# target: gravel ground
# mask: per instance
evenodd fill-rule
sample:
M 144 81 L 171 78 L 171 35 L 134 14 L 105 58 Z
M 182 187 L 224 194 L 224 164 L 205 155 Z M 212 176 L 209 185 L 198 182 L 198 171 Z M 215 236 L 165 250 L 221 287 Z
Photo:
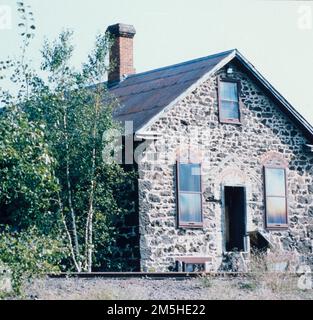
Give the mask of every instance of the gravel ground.
M 250 279 L 232 278 L 212 278 L 201 277 L 181 280 L 169 279 L 164 280 L 150 279 L 116 279 L 94 278 L 85 279 L 81 278 L 56 278 L 38 279 L 26 285 L 24 290 L 25 294 L 23 298 L 29 299 L 52 300 L 60 299 L 61 300 L 86 300 L 90 299 L 95 300 L 129 300 L 133 299 L 146 300 L 165 300 L 169 299 L 192 300 L 198 300 L 207 299 L 211 300 L 228 299 L 236 300 L 245 299 L 313 299 L 313 290 L 304 291 L 297 288 L 297 279 L 280 281 L 273 283 L 261 283 Z

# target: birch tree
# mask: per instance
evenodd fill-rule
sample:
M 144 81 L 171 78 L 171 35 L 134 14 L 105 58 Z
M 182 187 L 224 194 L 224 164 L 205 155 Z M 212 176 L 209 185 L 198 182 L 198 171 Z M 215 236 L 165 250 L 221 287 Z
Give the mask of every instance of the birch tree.
M 10 90 L 1 90 L 1 100 L 7 106 L 6 110 L 10 110 L 10 106 L 15 105 L 18 114 L 23 116 L 26 122 L 33 124 L 40 136 L 40 141 L 44 147 L 45 164 L 49 173 L 49 183 L 45 194 L 50 195 L 43 199 L 45 212 L 37 212 L 45 223 L 47 232 L 53 229 L 65 234 L 72 262 L 68 267 L 79 272 L 92 272 L 93 266 L 100 267 L 110 254 L 116 232 L 113 220 L 127 212 L 124 199 L 134 176 L 134 172 L 126 172 L 116 163 L 105 163 L 102 158 L 102 152 L 106 146 L 102 136 L 108 130 L 120 130 L 118 124 L 113 121 L 112 111 L 119 104 L 109 93 L 105 82 L 109 67 L 107 58 L 112 43 L 109 34 L 97 35 L 94 48 L 79 69 L 70 65 L 74 52 L 72 41 L 72 31 L 63 31 L 55 41 L 45 40 L 42 51 L 42 60 L 40 71 L 32 66 L 32 62 L 28 55 L 28 51 L 35 28 L 31 11 L 23 2 L 18 1 L 18 9 L 21 15 L 20 24 L 22 41 L 20 58 L 16 61 L 9 60 L 5 65 L 4 71 L 11 67 L 11 76 L 2 79 L 7 84 L 9 80 L 16 85 L 18 92 L 14 95 Z M 24 207 L 17 216 L 17 220 L 22 219 Z M 31 153 L 28 161 L 33 161 Z M 30 225 L 35 221 L 29 220 Z

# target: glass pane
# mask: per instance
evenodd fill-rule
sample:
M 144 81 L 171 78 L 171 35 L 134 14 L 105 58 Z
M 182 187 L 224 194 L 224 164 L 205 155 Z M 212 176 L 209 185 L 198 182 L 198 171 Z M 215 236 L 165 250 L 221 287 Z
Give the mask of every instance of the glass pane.
M 180 193 L 179 195 L 180 217 L 180 221 L 187 222 L 201 222 L 201 195 L 199 194 L 188 194 Z
M 183 271 L 188 272 L 194 272 L 194 265 L 193 264 L 189 264 L 189 263 L 185 265 L 185 270 Z
M 285 198 L 273 197 L 267 197 L 266 201 L 266 205 L 267 223 L 270 224 L 287 224 L 286 213 L 286 200 Z
M 185 191 L 200 192 L 200 164 L 179 164 L 179 191 Z
M 284 169 L 274 168 L 266 168 L 265 170 L 266 186 L 266 195 L 269 196 L 281 196 L 285 197 L 286 196 L 285 181 L 285 171 Z
M 221 93 L 220 91 L 221 96 L 221 100 L 230 100 L 236 102 L 238 102 L 237 87 L 237 83 L 233 82 L 220 82 L 220 87 Z
M 225 119 L 224 120 L 228 119 L 232 119 L 239 120 L 239 104 L 235 102 L 223 101 L 221 101 L 221 106 L 220 115 L 221 119 Z

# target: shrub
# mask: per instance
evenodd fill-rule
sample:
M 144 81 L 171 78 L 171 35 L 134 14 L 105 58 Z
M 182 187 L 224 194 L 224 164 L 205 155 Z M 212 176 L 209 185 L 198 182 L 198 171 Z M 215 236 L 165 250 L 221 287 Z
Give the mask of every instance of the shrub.
M 8 267 L 12 273 L 12 287 L 16 294 L 20 294 L 23 281 L 45 273 L 55 272 L 59 272 L 63 270 L 62 262 L 68 257 L 68 250 L 66 247 L 62 238 L 59 239 L 40 234 L 37 229 L 33 228 L 24 231 L 18 232 L 12 230 L 7 227 L 3 227 L 2 232 L 0 232 L 0 264 Z

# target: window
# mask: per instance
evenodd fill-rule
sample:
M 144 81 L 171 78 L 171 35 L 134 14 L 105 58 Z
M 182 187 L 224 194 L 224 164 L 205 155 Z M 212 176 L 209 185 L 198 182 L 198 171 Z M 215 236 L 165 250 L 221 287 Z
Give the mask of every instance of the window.
M 202 226 L 202 203 L 201 180 L 201 164 L 181 163 L 177 163 L 177 172 L 178 204 L 178 226 L 187 226 L 198 227 Z
M 235 81 L 219 81 L 219 117 L 221 122 L 240 123 L 240 110 L 239 106 L 238 83 Z
M 266 213 L 266 224 L 268 228 L 287 227 L 288 224 L 287 219 L 287 201 L 286 178 L 286 172 L 285 168 L 265 167 L 265 191 Z

